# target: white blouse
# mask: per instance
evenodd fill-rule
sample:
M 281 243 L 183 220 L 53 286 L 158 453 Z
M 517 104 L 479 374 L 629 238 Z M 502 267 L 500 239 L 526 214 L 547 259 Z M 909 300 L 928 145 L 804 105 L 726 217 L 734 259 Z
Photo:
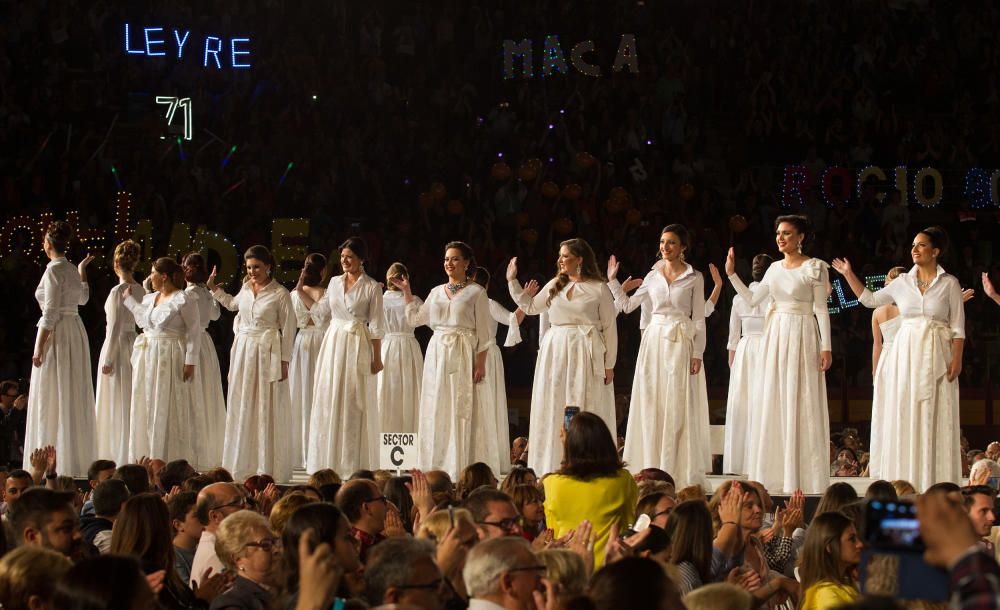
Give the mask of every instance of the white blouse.
M 668 282 L 662 272 L 665 262 L 661 260 L 654 265 L 652 270 L 648 272 L 641 285 L 631 297 L 626 294 L 617 279 L 607 284 L 615 298 L 616 305 L 625 315 L 646 304 L 645 312 L 649 315 L 682 316 L 691 319 L 694 323 L 695 329 L 692 357 L 699 359 L 703 357 L 706 341 L 704 284 L 703 275 L 687 263 L 685 271 L 672 282 Z
M 112 288 L 105 303 L 106 325 L 106 335 L 105 339 L 106 347 L 105 354 L 107 358 L 114 358 L 118 353 L 119 343 L 124 332 L 135 333 L 136 321 L 122 300 L 122 292 L 128 290 L 131 295 L 145 295 L 145 291 L 141 285 L 134 282 L 129 283 L 120 283 Z M 115 362 L 109 361 L 104 361 L 103 366 L 112 366 Z M 135 338 L 130 336 L 130 340 Z
M 811 310 L 817 320 L 820 337 L 820 351 L 832 351 L 830 319 L 827 302 L 829 281 L 828 264 L 816 258 L 810 258 L 795 269 L 787 269 L 782 261 L 777 261 L 771 264 L 760 282 L 754 290 L 748 289 L 737 275 L 730 275 L 729 279 L 739 295 L 752 307 L 759 305 L 769 296 L 773 299 L 768 311 L 793 311 L 801 313 Z
M 197 365 L 200 342 L 198 333 L 202 328 L 199 317 L 198 306 L 195 299 L 190 298 L 185 291 L 177 290 L 169 296 L 163 298 L 157 305 L 156 300 L 160 295 L 159 291 L 145 295 L 140 304 L 130 292 L 124 303 L 132 313 L 138 325 L 145 331 L 163 331 L 181 334 L 185 345 L 185 365 Z
M 429 325 L 433 330 L 447 332 L 450 328 L 474 332 L 474 351 L 478 353 L 484 351 L 489 347 L 492 340 L 489 323 L 490 317 L 488 298 L 485 289 L 476 284 L 470 284 L 449 299 L 446 286 L 442 284 L 431 290 L 425 302 L 421 304 L 416 298 L 407 305 L 405 311 L 407 323 L 412 326 Z
M 323 307 L 318 305 L 327 299 L 325 288 L 319 300 L 314 302 L 312 308 L 306 307 L 298 290 L 291 291 L 290 295 L 298 329 L 315 328 L 324 329 L 329 323 L 329 316 L 330 312 L 329 307 Z
M 493 299 L 489 299 L 489 304 L 491 319 L 489 323 L 490 327 L 490 331 L 494 344 L 496 339 L 499 324 L 507 325 L 508 329 L 504 345 L 504 347 L 511 347 L 520 343 L 522 339 L 516 313 L 508 310 Z
M 61 256 L 51 260 L 47 265 L 35 293 L 35 297 L 43 314 L 36 326 L 48 330 L 53 330 L 64 314 L 69 313 L 78 314 L 78 307 L 87 303 L 89 299 L 89 286 L 87 282 L 81 280 L 78 269 Z
M 403 296 L 401 292 L 393 290 L 388 290 L 383 293 L 383 311 L 386 334 L 405 335 L 412 336 L 415 328 L 407 322 L 406 315 L 406 304 Z M 414 296 L 413 301 L 418 308 L 423 304 L 423 300 L 418 297 Z
M 371 339 L 381 339 L 384 334 L 384 318 L 381 286 L 367 274 L 362 274 L 346 293 L 344 279 L 345 275 L 341 274 L 331 279 L 324 298 L 317 302 L 313 309 L 313 316 L 324 320 L 328 314 L 331 321 L 359 322 L 367 324 Z
M 896 281 L 873 293 L 866 288 L 859 299 L 861 303 L 870 308 L 896 303 L 902 319 L 921 317 L 929 318 L 947 324 L 951 329 L 953 339 L 965 339 L 965 318 L 960 285 L 957 278 L 949 274 L 939 265 L 935 277 L 922 295 L 916 285 L 918 267 L 914 265 L 907 274 L 899 276 Z
M 221 314 L 218 302 L 212 296 L 211 292 L 203 284 L 189 284 L 184 292 L 191 297 L 195 298 L 199 313 L 199 319 L 203 329 L 207 328 L 210 322 L 217 320 Z
M 581 282 L 569 282 L 548 304 L 549 291 L 556 282 L 556 278 L 552 278 L 533 298 L 527 295 L 516 279 L 507 283 L 512 298 L 527 315 L 538 315 L 546 311 L 548 318 L 548 324 L 552 326 L 592 326 L 598 329 L 602 336 L 605 346 L 605 370 L 614 368 L 617 356 L 617 330 L 616 321 L 617 311 L 612 294 L 606 283 L 598 280 L 589 280 Z M 571 299 L 566 297 L 572 287 Z
M 757 305 L 752 307 L 738 294 L 733 301 L 729 323 L 729 333 L 727 345 L 727 350 L 735 351 L 742 336 L 762 334 L 764 326 L 764 319 L 770 304 L 770 298 L 766 299 Z M 752 293 L 760 282 L 752 282 L 748 288 Z
M 281 337 L 281 361 L 290 362 L 296 328 L 296 322 L 289 292 L 277 280 L 273 280 L 253 294 L 252 282 L 246 282 L 235 297 L 228 294 L 218 286 L 211 294 L 224 307 L 230 311 L 239 312 L 234 321 L 234 328 L 237 333 L 247 332 L 252 333 L 272 329 L 280 330 Z

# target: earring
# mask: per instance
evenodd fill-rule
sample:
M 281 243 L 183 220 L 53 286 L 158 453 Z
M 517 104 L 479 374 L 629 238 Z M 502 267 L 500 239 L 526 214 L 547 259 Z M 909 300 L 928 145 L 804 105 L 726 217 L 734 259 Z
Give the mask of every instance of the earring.
M 684 252 L 682 252 L 679 257 L 681 262 L 685 262 L 686 259 L 685 256 Z
M 802 241 L 799 241 L 797 245 L 797 250 L 800 255 L 802 252 Z
M 576 275 L 580 275 L 582 271 L 582 265 L 578 265 L 576 269 Z

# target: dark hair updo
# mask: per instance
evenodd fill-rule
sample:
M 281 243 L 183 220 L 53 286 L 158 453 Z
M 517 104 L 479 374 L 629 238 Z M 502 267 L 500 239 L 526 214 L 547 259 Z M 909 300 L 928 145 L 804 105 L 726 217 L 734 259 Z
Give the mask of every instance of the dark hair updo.
M 450 249 L 456 249 L 460 251 L 464 259 L 468 261 L 469 264 L 465 274 L 470 281 L 473 277 L 477 268 L 477 264 L 473 250 L 467 243 L 460 241 L 451 241 L 446 244 L 444 249 L 446 253 Z
M 158 273 L 167 275 L 172 285 L 178 288 L 184 288 L 184 274 L 182 268 L 174 259 L 167 257 L 159 257 L 153 264 L 153 270 Z
M 920 234 L 926 235 L 929 239 L 933 248 L 939 249 L 939 257 L 944 257 L 947 251 L 949 244 L 949 238 L 947 233 L 941 226 L 931 226 L 920 231 Z
M 669 224 L 661 230 L 661 236 L 666 233 L 672 233 L 676 235 L 680 241 L 681 245 L 686 249 L 689 248 L 690 242 L 690 234 L 687 228 L 683 225 L 675 223 L 673 224 Z
M 350 237 L 338 246 L 338 253 L 346 248 L 351 250 L 362 262 L 367 262 L 368 254 L 368 248 L 366 242 L 361 237 L 353 236 Z
M 473 280 L 478 284 L 484 288 L 488 286 L 491 280 L 491 274 L 486 268 L 481 266 L 477 266 L 475 270 Z
M 256 259 L 272 267 L 274 266 L 274 259 L 269 249 L 262 245 L 253 245 L 244 253 L 244 260 Z
M 49 226 L 46 233 L 46 238 L 50 243 L 55 252 L 61 254 L 65 253 L 72 238 L 74 233 L 72 228 L 67 222 L 61 221 L 54 221 Z
M 774 229 L 777 230 L 781 223 L 785 223 L 790 224 L 795 227 L 796 231 L 803 236 L 802 245 L 803 251 L 807 245 L 811 245 L 812 237 L 812 227 L 808 217 L 801 215 L 783 215 L 776 218 L 774 224 Z
M 207 266 L 205 259 L 200 253 L 194 252 L 190 252 L 183 257 L 182 264 L 184 268 L 185 279 L 189 282 L 195 284 L 205 283 L 208 277 Z
M 326 257 L 319 253 L 311 253 L 305 259 L 304 264 L 303 285 L 308 286 L 317 286 L 321 284 L 325 278 L 324 273 L 327 265 L 327 261 Z

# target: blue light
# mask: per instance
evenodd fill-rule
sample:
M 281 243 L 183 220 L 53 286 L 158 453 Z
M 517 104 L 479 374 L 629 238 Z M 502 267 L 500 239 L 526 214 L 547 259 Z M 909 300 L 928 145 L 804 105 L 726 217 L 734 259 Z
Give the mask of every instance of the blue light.
M 220 38 L 213 36 L 207 36 L 205 42 L 204 61 L 203 63 L 204 67 L 208 67 L 208 57 L 211 53 L 218 69 L 221 69 L 221 64 L 218 58 L 218 53 L 221 52 L 222 42 Z M 217 48 L 213 50 L 210 49 L 210 42 L 215 40 L 217 44 Z
M 250 68 L 251 64 L 247 63 L 245 64 L 237 63 L 237 55 L 249 55 L 250 51 L 237 50 L 237 43 L 250 43 L 250 38 L 233 38 L 231 41 L 231 62 L 233 68 Z
M 178 35 L 178 30 L 174 29 L 173 32 L 177 45 L 178 52 L 177 57 L 179 60 L 182 59 L 182 50 L 184 45 L 189 37 L 190 31 L 185 31 L 185 35 L 182 40 Z
M 151 49 L 153 45 L 164 45 L 164 40 L 160 39 L 158 40 L 150 38 L 150 32 L 162 32 L 163 28 L 156 27 L 154 28 L 144 28 L 144 34 L 146 49 L 146 54 L 150 56 L 164 56 L 167 54 L 163 51 L 155 52 Z
M 125 50 L 127 54 L 144 54 L 143 50 L 131 50 L 130 46 L 129 30 L 130 31 L 129 25 L 127 22 L 124 24 L 125 36 Z

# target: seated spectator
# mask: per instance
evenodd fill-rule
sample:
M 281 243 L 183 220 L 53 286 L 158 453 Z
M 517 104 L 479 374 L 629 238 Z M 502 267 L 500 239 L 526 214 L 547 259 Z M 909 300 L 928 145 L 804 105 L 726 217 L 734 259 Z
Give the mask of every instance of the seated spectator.
M 500 485 L 500 490 L 510 495 L 513 488 L 519 485 L 532 485 L 537 486 L 538 480 L 536 474 L 533 469 L 521 466 L 516 466 L 509 472 Z
M 280 537 L 288 520 L 295 511 L 302 506 L 316 501 L 315 499 L 301 492 L 293 492 L 284 494 L 278 501 L 271 510 L 269 517 L 269 521 L 272 531 Z
M 114 475 L 117 467 L 114 461 L 109 460 L 99 459 L 90 464 L 87 474 L 89 487 L 92 490 L 96 489 L 97 485 L 105 480 L 111 479 Z M 90 516 L 94 516 L 93 499 L 85 501 L 80 512 L 81 517 Z
M 94 516 L 85 516 L 80 518 L 80 528 L 84 541 L 95 546 L 102 555 L 108 553 L 111 545 L 112 529 L 121 509 L 130 496 L 124 481 L 110 479 L 102 482 L 94 489 L 93 500 Z
M 717 561 L 713 566 L 713 537 L 712 516 L 706 504 L 699 501 L 687 501 L 677 505 L 665 533 L 670 542 L 669 563 L 676 567 L 676 584 L 682 596 L 706 584 L 719 580 L 722 575 L 713 572 L 713 567 L 720 570 L 723 562 Z
M 644 468 L 637 473 L 634 478 L 638 484 L 644 481 L 658 481 L 667 483 L 676 489 L 676 484 L 673 478 L 669 473 L 657 468 Z
M 841 477 L 853 477 L 860 476 L 862 468 L 858 457 L 855 451 L 848 447 L 841 447 L 838 451 L 836 459 L 831 465 L 830 476 Z
M 903 480 L 892 480 L 892 485 L 896 492 L 898 498 L 904 498 L 916 495 L 916 490 L 910 482 Z
M 232 474 L 226 469 L 220 466 L 207 470 L 204 474 L 210 478 L 214 482 L 232 483 L 234 480 Z
M 437 610 L 443 607 L 442 593 L 444 584 L 441 571 L 435 561 L 435 546 L 428 541 L 403 537 L 386 540 L 372 549 L 364 569 L 365 597 L 373 607 L 385 604 L 397 604 L 421 610 Z
M 33 610 L 47 608 L 52 608 L 53 584 L 57 581 L 72 567 L 72 563 L 64 555 L 52 550 L 35 546 L 24 546 L 8 553 L 0 559 L 0 606 L 5 610 Z
M 1000 477 L 1000 464 L 988 458 L 983 458 L 971 466 L 969 477 L 969 485 L 989 485 L 992 478 Z
M 654 492 L 645 495 L 641 495 L 636 508 L 636 517 L 643 514 L 647 515 L 650 519 L 650 523 L 661 528 L 666 528 L 671 513 L 677 503 L 675 497 L 671 494 L 664 492 Z
M 326 498 L 320 491 L 319 489 L 309 485 L 295 485 L 289 487 L 285 490 L 285 494 L 296 493 L 296 492 L 301 493 L 313 500 L 319 502 L 327 501 L 332 503 L 335 501 Z M 328 485 L 324 487 L 329 487 Z
M 40 546 L 54 550 L 74 560 L 82 557 L 83 547 L 79 526 L 79 520 L 72 506 L 73 494 L 36 487 L 24 491 L 9 511 L 7 516 L 14 540 L 17 545 Z
M 278 574 L 281 551 L 280 539 L 274 536 L 265 517 L 251 510 L 240 510 L 223 520 L 217 532 L 216 552 L 228 571 L 237 576 L 231 588 L 214 599 L 211 606 L 212 610 L 269 610 L 275 598 L 273 592 L 279 581 Z
M 193 492 L 180 492 L 171 497 L 167 504 L 173 535 L 172 543 L 174 548 L 175 560 L 175 568 L 182 583 L 190 583 L 194 556 L 204 527 L 198 519 L 196 506 L 197 502 L 197 494 Z
M 458 499 L 462 502 L 470 494 L 481 487 L 497 488 L 498 482 L 492 470 L 487 464 L 481 462 L 477 462 L 465 467 L 460 473 L 456 486 L 456 491 Z
M 285 551 L 282 556 L 282 573 L 284 580 L 284 597 L 281 608 L 295 608 L 299 593 L 301 564 L 298 553 L 292 550 L 299 548 L 301 538 L 307 537 L 309 553 L 315 552 L 321 544 L 330 545 L 335 562 L 344 573 L 337 590 L 337 597 L 349 598 L 362 593 L 365 583 L 360 577 L 362 566 L 358 556 L 356 539 L 352 538 L 350 523 L 337 507 L 329 503 L 315 502 L 301 507 L 293 513 L 286 523 L 282 536 L 282 546 Z
M 962 493 L 965 507 L 975 532 L 981 538 L 981 544 L 986 551 L 992 554 L 994 550 L 992 541 L 987 540 L 990 536 L 995 520 L 994 514 L 997 491 L 987 485 L 979 485 L 963 488 Z
M 19 468 L 22 462 L 22 454 L 26 428 L 26 396 L 20 394 L 18 383 L 12 380 L 0 381 L 0 466 L 7 468 Z
M 141 608 L 157 608 L 157 600 L 136 558 L 113 555 L 105 555 L 84 560 L 73 566 L 57 581 L 53 597 L 53 607 L 62 610 L 107 610 L 120 609 L 137 610 Z
M 865 494 L 865 500 L 877 500 L 885 502 L 894 502 L 898 500 L 898 496 L 895 488 L 890 482 L 883 480 L 878 480 L 872 482 L 868 487 Z
M 470 596 L 469 608 L 485 610 L 496 607 L 512 610 L 526 610 L 534 607 L 534 592 L 539 589 L 540 580 L 546 572 L 546 566 L 539 561 L 532 552 L 529 543 L 521 537 L 507 536 L 480 542 L 469 552 L 463 574 L 465 584 Z M 623 605 L 618 608 L 631 607 Z
M 363 479 L 375 482 L 375 472 L 372 470 L 361 469 L 353 472 L 349 477 L 348 481 Z
M 136 464 L 125 464 L 117 468 L 112 478 L 124 481 L 131 495 L 136 495 L 142 493 L 146 493 L 150 491 L 149 473 L 143 466 Z
M 3 503 L 0 507 L 0 514 L 6 515 L 14 503 L 18 500 L 22 493 L 33 485 L 33 480 L 31 474 L 25 470 L 21 469 L 15 469 L 8 474 L 3 489 Z
M 800 559 L 799 572 L 803 594 L 802 610 L 832 610 L 843 604 L 852 602 L 860 595 L 853 577 L 854 572 L 860 562 L 863 545 L 852 521 L 844 515 L 832 511 L 816 516 L 810 525 Z
M 510 456 L 510 465 L 517 467 L 527 467 L 527 457 L 528 439 L 525 437 L 517 437 L 512 442 Z
M 319 489 L 325 485 L 336 484 L 342 484 L 341 477 L 333 470 L 328 468 L 326 469 L 322 469 L 312 474 L 309 478 L 307 484 L 317 489 Z
M 450 476 L 447 472 L 439 470 L 425 471 L 424 473 L 434 498 L 435 505 L 442 506 L 453 505 L 456 501 L 454 486 Z
M 545 578 L 558 586 L 561 594 L 570 597 L 584 594 L 588 582 L 589 572 L 581 556 L 572 550 L 561 548 L 547 548 L 535 553 L 539 562 L 545 566 Z
M 623 532 L 633 521 L 637 497 L 637 486 L 630 473 L 625 469 L 617 450 L 614 439 L 603 420 L 592 413 L 584 412 L 573 418 L 565 434 L 563 466 L 558 473 L 544 478 L 545 500 L 544 507 L 547 527 L 552 528 L 557 539 L 563 537 L 585 520 L 589 520 L 593 526 L 595 563 L 598 567 L 603 562 L 605 549 L 613 524 Z
M 181 486 L 181 491 L 192 491 L 199 494 L 203 489 L 214 482 L 211 478 L 204 474 L 200 474 L 191 477 L 185 480 Z
M 651 525 L 647 528 L 649 532 L 631 547 L 635 556 L 653 559 L 665 565 L 669 563 L 672 544 L 672 540 L 665 530 L 655 525 Z
M 148 464 L 146 466 L 151 491 L 162 490 L 162 484 L 160 478 L 160 474 L 166 465 L 164 460 L 158 458 L 154 458 L 149 460 Z M 165 492 L 170 490 L 164 490 Z
M 512 489 L 511 498 L 517 511 L 521 515 L 522 521 L 521 527 L 523 536 L 531 543 L 544 529 L 545 524 L 543 507 L 544 497 L 541 490 L 535 485 L 519 485 Z
M 609 564 L 597 571 L 591 581 L 588 592 L 596 610 L 618 610 L 626 608 L 630 610 L 683 610 L 684 606 L 676 586 L 668 576 L 662 565 L 650 559 L 631 557 L 627 557 Z
M 469 495 L 462 504 L 470 512 L 477 526 L 480 540 L 507 536 L 522 536 L 520 516 L 510 497 L 498 490 L 488 487 L 482 487 Z
M 416 535 L 417 539 L 425 539 L 437 545 L 437 561 L 442 570 L 445 582 L 452 598 L 467 599 L 468 595 L 462 577 L 467 552 L 479 541 L 479 534 L 471 513 L 465 509 L 458 508 L 433 512 L 422 522 Z M 454 536 L 457 547 L 445 543 L 445 537 Z M 451 546 L 455 551 L 450 551 Z
M 387 470 L 383 469 L 373 471 L 373 479 L 381 492 L 384 492 L 384 489 L 387 482 L 393 477 L 393 473 Z
M 986 449 L 985 454 L 987 458 L 992 460 L 996 462 L 1000 462 L 1000 442 L 994 441 L 989 443 Z
M 359 554 L 363 561 L 367 560 L 368 550 L 378 543 L 385 539 L 384 533 L 388 511 L 388 503 L 386 497 L 382 495 L 374 481 L 366 479 L 353 479 L 345 484 L 338 493 L 336 505 L 348 519 L 351 525 L 352 534 L 360 543 Z
M 198 474 L 196 470 L 184 459 L 179 459 L 168 462 L 159 473 L 159 480 L 162 493 L 170 493 L 174 487 L 181 487 L 185 481 Z
M 687 610 L 751 610 L 754 605 L 754 597 L 745 590 L 735 585 L 727 583 L 713 583 L 700 588 L 684 596 L 683 601 Z
M 234 484 L 222 482 L 209 485 L 198 494 L 196 509 L 199 522 L 204 526 L 192 563 L 190 587 L 194 588 L 207 579 L 209 570 L 214 574 L 220 574 L 225 567 L 216 554 L 216 534 L 221 523 L 228 516 L 246 507 L 246 501 L 238 488 Z
M 387 481 L 382 489 L 383 496 L 386 496 L 387 500 L 398 512 L 404 529 L 409 533 L 413 534 L 413 520 L 415 512 L 415 508 L 412 496 L 407 486 L 411 481 L 411 477 L 407 474 L 406 476 L 392 477 Z
M 705 501 L 706 495 L 704 488 L 700 485 L 694 485 L 683 488 L 677 492 L 677 501 L 681 502 L 697 500 L 698 501 Z
M 826 489 L 817 506 L 814 515 L 819 515 L 826 512 L 838 512 L 844 507 L 857 501 L 859 497 L 853 486 L 848 483 L 842 482 L 837 482 L 832 484 Z

